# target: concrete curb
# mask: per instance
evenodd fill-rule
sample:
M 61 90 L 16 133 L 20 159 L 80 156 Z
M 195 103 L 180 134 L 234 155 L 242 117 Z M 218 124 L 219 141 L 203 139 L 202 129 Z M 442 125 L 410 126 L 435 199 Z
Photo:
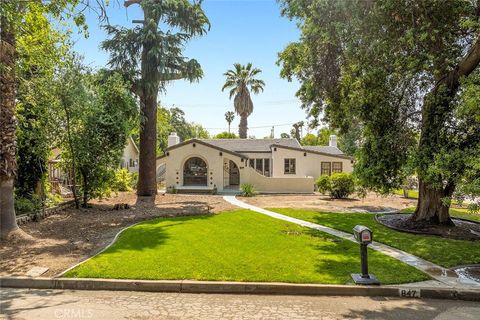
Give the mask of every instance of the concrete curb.
M 185 280 L 160 280 L 156 281 L 146 280 L 85 279 L 59 278 L 2 277 L 0 281 L 0 287 L 9 288 L 54 289 L 86 290 L 133 291 L 156 292 L 201 293 L 247 294 L 292 295 L 308 295 L 313 296 L 318 295 L 341 296 L 382 296 L 386 297 L 447 299 L 471 301 L 480 301 L 480 290 L 466 289 L 420 287 L 412 285 L 412 287 L 398 286 L 362 286 L 340 285 L 304 284 L 278 283 L 197 281 Z

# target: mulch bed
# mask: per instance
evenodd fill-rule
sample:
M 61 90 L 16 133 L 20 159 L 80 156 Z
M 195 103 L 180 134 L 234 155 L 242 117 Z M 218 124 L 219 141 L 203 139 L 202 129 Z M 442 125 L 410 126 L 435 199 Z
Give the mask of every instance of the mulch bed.
M 376 220 L 381 224 L 392 229 L 399 231 L 418 234 L 431 235 L 460 240 L 480 240 L 480 223 L 459 219 L 452 218 L 454 226 L 438 225 L 423 225 L 411 220 L 412 214 L 388 214 L 386 215 L 377 215 Z

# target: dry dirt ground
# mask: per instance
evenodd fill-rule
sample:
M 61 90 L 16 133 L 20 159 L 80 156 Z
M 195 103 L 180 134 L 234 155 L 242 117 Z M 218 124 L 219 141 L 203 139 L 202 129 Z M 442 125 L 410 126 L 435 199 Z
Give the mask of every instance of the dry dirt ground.
M 203 195 L 184 195 L 160 194 L 156 197 L 155 202 L 144 199 L 137 202 L 137 198 L 134 193 L 121 193 L 112 198 L 92 201 L 92 207 L 87 209 L 78 209 L 70 208 L 58 214 L 53 215 L 39 222 L 31 222 L 20 227 L 34 238 L 33 242 L 10 243 L 0 242 L 0 276 L 15 275 L 24 276 L 34 266 L 50 268 L 43 276 L 54 276 L 69 267 L 94 254 L 106 246 L 119 230 L 136 222 L 163 216 L 174 216 L 216 213 L 237 208 L 223 200 L 221 196 Z M 129 204 L 130 209 L 115 210 L 114 205 L 123 203 Z
M 241 199 L 246 202 L 253 205 L 264 208 L 288 208 L 311 209 L 328 212 L 350 212 L 381 211 L 402 209 L 416 206 L 417 199 L 406 199 L 402 197 L 394 195 L 386 196 L 381 196 L 374 193 L 370 193 L 363 199 L 332 199 L 327 196 L 318 194 L 306 195 L 260 195 L 250 198 L 241 197 Z

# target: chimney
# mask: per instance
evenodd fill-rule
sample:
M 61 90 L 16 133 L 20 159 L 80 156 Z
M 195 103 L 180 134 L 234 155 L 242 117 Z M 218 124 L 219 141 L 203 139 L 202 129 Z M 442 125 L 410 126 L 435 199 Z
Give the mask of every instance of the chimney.
M 330 135 L 329 140 L 329 145 L 330 147 L 334 147 L 337 148 L 337 136 L 335 135 Z
M 168 143 L 167 147 L 171 147 L 175 145 L 180 143 L 180 139 L 177 135 L 176 132 L 172 132 L 168 137 Z

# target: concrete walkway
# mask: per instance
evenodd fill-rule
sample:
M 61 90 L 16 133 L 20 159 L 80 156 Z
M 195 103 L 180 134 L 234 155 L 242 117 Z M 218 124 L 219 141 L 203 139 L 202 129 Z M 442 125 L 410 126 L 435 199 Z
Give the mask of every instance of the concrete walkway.
M 480 288 L 480 285 L 467 279 L 460 279 L 456 277 L 448 276 L 448 270 L 438 265 L 415 256 L 403 251 L 378 242 L 374 241 L 369 247 L 384 254 L 399 260 L 420 270 L 426 273 L 436 280 L 449 287 L 474 288 Z M 242 208 L 247 209 L 278 219 L 293 223 L 302 226 L 314 229 L 354 242 L 356 242 L 352 234 L 341 231 L 325 226 L 298 219 L 271 211 L 248 204 L 238 199 L 234 196 L 223 196 L 224 200 L 232 204 Z

